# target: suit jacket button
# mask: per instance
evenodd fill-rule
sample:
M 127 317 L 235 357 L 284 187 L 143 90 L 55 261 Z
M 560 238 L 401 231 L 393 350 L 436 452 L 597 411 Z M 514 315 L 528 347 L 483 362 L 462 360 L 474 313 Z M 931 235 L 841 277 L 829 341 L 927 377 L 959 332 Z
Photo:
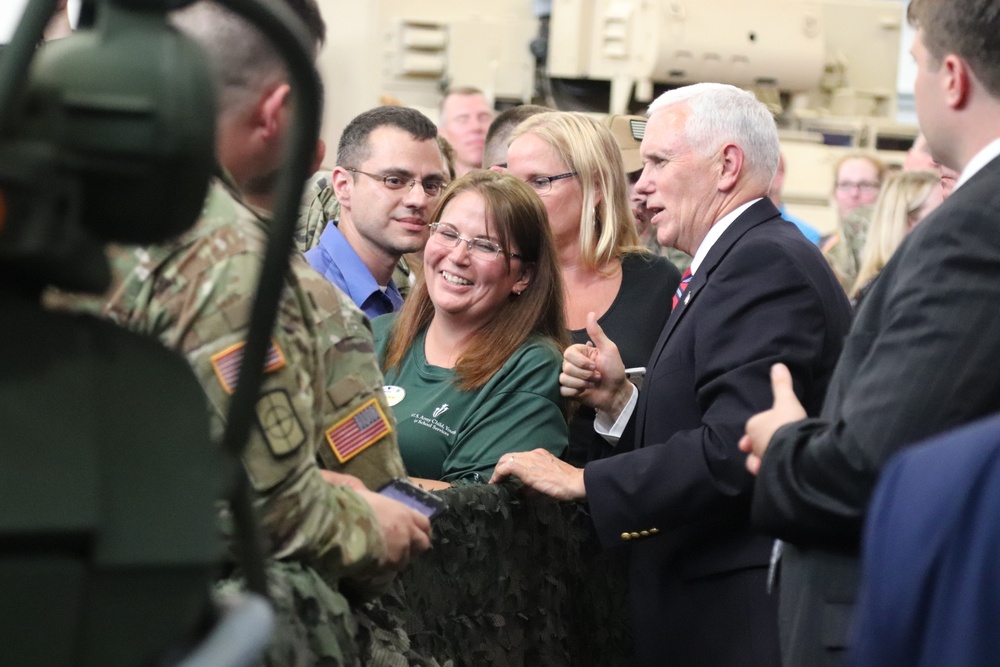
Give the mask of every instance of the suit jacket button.
M 652 535 L 655 535 L 659 533 L 660 532 L 659 529 L 654 527 L 654 528 L 649 529 L 649 533 Z
M 639 533 L 635 532 L 632 532 L 631 534 L 631 538 L 636 539 L 637 539 L 640 537 Z
M 650 531 L 646 530 L 644 530 L 640 532 L 640 535 L 643 537 L 647 537 L 651 535 Z
M 627 541 L 631 539 L 631 535 L 627 532 L 623 532 L 621 535 L 621 539 Z

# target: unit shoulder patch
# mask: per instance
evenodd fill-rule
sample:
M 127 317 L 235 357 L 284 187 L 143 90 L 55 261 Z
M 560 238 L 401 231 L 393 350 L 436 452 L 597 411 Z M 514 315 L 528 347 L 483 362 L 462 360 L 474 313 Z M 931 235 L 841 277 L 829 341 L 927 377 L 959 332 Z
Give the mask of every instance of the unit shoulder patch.
M 263 394 L 256 404 L 256 412 L 258 424 L 271 452 L 277 457 L 282 457 L 294 451 L 306 442 L 306 432 L 295 410 L 288 392 L 282 389 L 276 389 Z

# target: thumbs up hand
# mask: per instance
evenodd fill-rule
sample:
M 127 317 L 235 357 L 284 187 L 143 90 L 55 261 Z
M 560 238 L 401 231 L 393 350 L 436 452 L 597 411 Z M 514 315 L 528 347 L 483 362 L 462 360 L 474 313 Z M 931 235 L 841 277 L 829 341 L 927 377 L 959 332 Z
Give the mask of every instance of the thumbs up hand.
M 596 316 L 593 312 L 588 314 L 586 330 L 591 340 L 586 345 L 575 344 L 568 347 L 563 354 L 563 369 L 560 375 L 561 395 L 577 398 L 586 405 L 616 418 L 631 396 L 632 389 L 625 376 L 625 368 L 615 343 L 608 338 L 598 324 Z
M 758 473 L 764 454 L 775 431 L 786 424 L 804 419 L 807 415 L 794 392 L 792 377 L 787 367 L 783 364 L 774 364 L 771 369 L 771 381 L 774 400 L 771 409 L 757 414 L 749 419 L 745 428 L 745 434 L 739 442 L 739 450 L 748 453 L 746 468 L 755 475 Z

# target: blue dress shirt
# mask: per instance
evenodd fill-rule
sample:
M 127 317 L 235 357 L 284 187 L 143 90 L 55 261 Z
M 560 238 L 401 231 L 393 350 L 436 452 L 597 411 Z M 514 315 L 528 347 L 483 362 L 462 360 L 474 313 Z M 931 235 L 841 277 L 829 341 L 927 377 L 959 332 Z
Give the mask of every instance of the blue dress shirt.
M 383 292 L 371 272 L 344 236 L 337 227 L 338 221 L 334 220 L 329 223 L 320 238 L 318 245 L 306 252 L 305 256 L 309 264 L 349 296 L 356 305 L 370 318 L 396 311 L 402 306 L 403 298 L 391 278 L 387 289 Z
M 822 236 L 819 231 L 801 219 L 788 213 L 785 206 L 783 205 L 779 208 L 782 218 L 790 222 L 800 229 L 806 238 L 813 243 L 818 245 Z

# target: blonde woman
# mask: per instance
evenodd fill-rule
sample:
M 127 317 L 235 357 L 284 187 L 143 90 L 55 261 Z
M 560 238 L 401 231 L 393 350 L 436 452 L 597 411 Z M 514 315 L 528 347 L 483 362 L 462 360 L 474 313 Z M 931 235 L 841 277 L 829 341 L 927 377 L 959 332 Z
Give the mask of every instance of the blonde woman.
M 944 200 L 940 173 L 929 171 L 911 171 L 894 174 L 888 178 L 875 204 L 867 240 L 863 250 L 857 278 L 849 294 L 853 305 L 856 309 L 878 275 L 909 232 Z
M 645 366 L 670 313 L 673 294 L 679 282 L 679 272 L 670 262 L 641 247 L 628 197 L 627 178 L 619 147 L 607 127 L 582 113 L 552 112 L 531 116 L 514 130 L 507 156 L 507 171 L 530 185 L 543 201 L 555 241 L 565 297 L 565 318 L 573 343 L 586 343 L 587 314 L 593 312 L 608 337 L 617 343 L 626 367 Z M 570 423 L 570 444 L 565 459 L 576 466 L 618 452 L 593 431 L 594 411 L 582 407 Z M 626 447 L 632 438 L 622 438 L 618 447 Z

